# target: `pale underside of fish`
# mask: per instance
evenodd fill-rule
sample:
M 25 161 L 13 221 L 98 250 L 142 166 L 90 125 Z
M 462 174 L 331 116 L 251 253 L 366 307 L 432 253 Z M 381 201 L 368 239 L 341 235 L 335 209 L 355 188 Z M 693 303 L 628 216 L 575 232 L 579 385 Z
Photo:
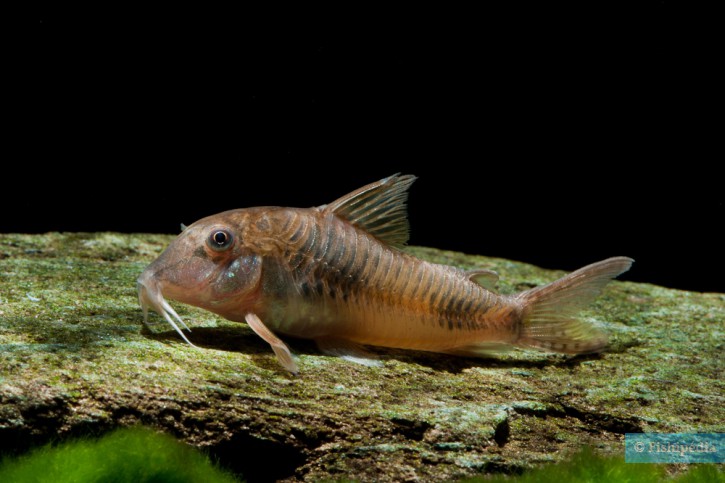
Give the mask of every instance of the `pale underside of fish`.
M 188 328 L 168 303 L 167 298 L 209 310 L 233 321 L 244 321 L 273 348 L 281 364 L 293 374 L 299 370 L 286 344 L 277 335 L 314 339 L 322 351 L 367 364 L 372 358 L 363 345 L 437 352 L 463 356 L 481 356 L 518 347 L 572 354 L 599 352 L 607 346 L 607 336 L 575 316 L 591 302 L 611 279 L 628 270 L 634 260 L 618 256 L 584 267 L 550 284 L 510 296 L 495 293 L 496 273 L 486 270 L 467 271 L 418 259 L 402 250 L 409 236 L 406 208 L 408 189 L 416 178 L 408 175 L 395 175 L 363 187 L 327 205 L 310 208 L 260 207 L 234 210 L 207 217 L 187 227 L 138 278 L 139 297 L 146 323 L 149 307 L 159 312 L 189 344 L 181 328 Z

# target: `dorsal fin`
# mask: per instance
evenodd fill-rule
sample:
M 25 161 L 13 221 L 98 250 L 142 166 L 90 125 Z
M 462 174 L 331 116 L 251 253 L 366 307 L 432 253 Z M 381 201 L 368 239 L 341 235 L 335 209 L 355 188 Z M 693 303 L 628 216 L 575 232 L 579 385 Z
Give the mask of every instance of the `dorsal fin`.
M 473 282 L 492 292 L 495 291 L 496 285 L 499 279 L 499 275 L 494 271 L 486 269 L 476 269 L 472 270 L 466 271 L 466 276 Z
M 358 189 L 319 209 L 327 213 L 332 213 L 346 220 L 371 234 L 380 240 L 392 246 L 400 248 L 407 243 L 409 236 L 409 223 L 407 217 L 406 203 L 410 185 L 415 181 L 416 177 L 411 175 L 401 175 L 399 173 Z

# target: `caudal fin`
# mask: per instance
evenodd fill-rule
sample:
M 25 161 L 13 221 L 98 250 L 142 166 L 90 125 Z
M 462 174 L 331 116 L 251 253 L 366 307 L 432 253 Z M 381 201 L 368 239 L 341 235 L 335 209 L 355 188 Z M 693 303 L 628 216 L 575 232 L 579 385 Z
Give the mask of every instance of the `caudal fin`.
M 529 348 L 572 354 L 592 353 L 602 351 L 607 345 L 606 335 L 590 325 L 581 321 L 576 318 L 577 313 L 595 299 L 610 280 L 627 271 L 635 260 L 625 257 L 614 257 L 584 267 L 552 283 L 521 293 L 518 297 L 524 302 L 522 330 L 516 345 Z

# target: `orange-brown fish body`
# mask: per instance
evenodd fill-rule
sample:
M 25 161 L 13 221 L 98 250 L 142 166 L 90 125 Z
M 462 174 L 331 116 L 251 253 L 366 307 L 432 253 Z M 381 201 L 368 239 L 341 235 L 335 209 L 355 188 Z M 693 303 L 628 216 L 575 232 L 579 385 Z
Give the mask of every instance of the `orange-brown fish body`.
M 169 315 L 183 323 L 164 299 L 169 298 L 209 310 L 233 321 L 245 321 L 273 347 L 283 365 L 292 372 L 298 371 L 286 346 L 274 334 L 313 339 L 327 352 L 359 358 L 363 354 L 359 344 L 469 355 L 478 355 L 515 345 L 573 353 L 599 351 L 606 342 L 602 335 L 571 317 L 574 312 L 590 301 L 608 280 L 629 268 L 632 260 L 621 257 L 591 265 L 555 283 L 514 296 L 500 296 L 489 289 L 496 275 L 486 269 L 469 273 L 455 268 L 423 261 L 400 250 L 409 235 L 404 205 L 413 176 L 395 176 L 368 185 L 324 207 L 303 209 L 297 208 L 263 207 L 229 211 L 203 219 L 188 227 L 139 278 L 139 293 L 142 306 L 154 308 L 182 334 Z
M 472 337 L 508 342 L 513 338 L 511 321 L 521 305 L 515 301 L 497 296 L 473 282 L 460 270 L 423 261 L 388 246 L 348 222 L 315 209 L 270 209 L 236 213 L 248 219 L 242 238 L 275 241 L 258 245 L 253 249 L 263 255 L 265 269 L 259 281 L 259 296 L 253 306 L 235 306 L 235 313 L 218 313 L 230 319 L 240 320 L 250 309 L 266 321 L 269 327 L 283 334 L 316 339 L 323 337 L 340 338 L 363 344 L 442 351 L 456 347 Z

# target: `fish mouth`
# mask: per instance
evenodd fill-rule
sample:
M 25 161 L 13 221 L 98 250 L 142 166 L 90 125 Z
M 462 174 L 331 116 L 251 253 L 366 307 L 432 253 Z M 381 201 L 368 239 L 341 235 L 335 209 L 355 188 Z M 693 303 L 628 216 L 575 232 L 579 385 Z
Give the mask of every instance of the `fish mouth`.
M 187 338 L 179 326 L 180 325 L 189 332 L 191 331 L 181 318 L 165 299 L 162 292 L 160 283 L 144 272 L 138 280 L 137 285 L 139 298 L 139 302 L 143 311 L 144 319 L 143 323 L 150 328 L 148 321 L 148 310 L 151 308 L 164 318 L 189 345 L 196 347 Z

